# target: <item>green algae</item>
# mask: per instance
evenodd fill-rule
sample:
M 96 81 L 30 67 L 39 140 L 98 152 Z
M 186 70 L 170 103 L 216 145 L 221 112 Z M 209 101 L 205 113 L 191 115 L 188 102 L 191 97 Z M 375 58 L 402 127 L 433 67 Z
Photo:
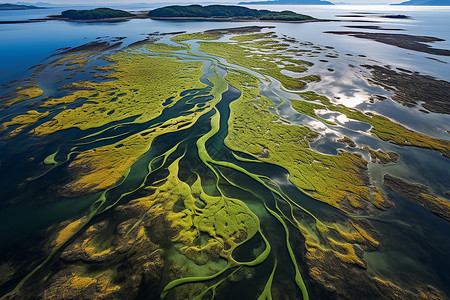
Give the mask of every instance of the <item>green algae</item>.
M 280 216 L 266 206 L 266 208 L 283 226 L 285 231 L 286 237 L 286 245 L 287 245 L 290 258 L 295 269 L 295 277 L 294 279 L 297 285 L 300 289 L 302 293 L 302 299 L 304 300 L 308 300 L 309 296 L 306 287 L 299 270 L 298 265 L 289 240 L 289 231 L 285 223 Z
M 32 84 L 25 86 L 16 88 L 12 93 L 8 94 L 5 98 L 7 101 L 7 103 L 3 105 L 7 108 L 15 104 L 37 98 L 43 95 L 44 91 L 36 84 Z M 11 98 L 15 98 L 9 101 L 7 100 Z
M 315 110 L 326 109 L 326 107 L 320 104 L 314 103 L 298 100 L 290 99 L 293 108 L 300 113 L 314 118 L 331 125 L 336 125 L 336 123 L 326 120 L 318 116 L 315 112 Z
M 228 73 L 226 77 L 230 84 L 242 92 L 242 97 L 231 104 L 231 114 L 229 122 L 229 133 L 225 140 L 225 144 L 232 149 L 246 153 L 266 162 L 277 164 L 287 169 L 290 174 L 290 181 L 299 188 L 312 197 L 336 207 L 344 209 L 340 204 L 343 200 L 348 200 L 351 206 L 345 210 L 359 208 L 373 202 L 379 191 L 367 187 L 365 183 L 368 179 L 366 174 L 367 162 L 362 158 L 347 152 L 341 152 L 336 156 L 329 156 L 318 153 L 309 148 L 309 140 L 317 135 L 306 127 L 295 126 L 275 123 L 279 118 L 267 111 L 271 101 L 259 95 L 258 80 L 254 77 L 240 73 Z M 244 81 L 248 85 L 242 85 Z
M 144 47 L 148 50 L 152 52 L 157 52 L 172 53 L 177 51 L 186 50 L 187 50 L 187 47 L 183 46 L 176 46 L 170 45 L 163 43 L 152 43 Z
M 25 130 L 30 126 L 42 119 L 48 117 L 50 113 L 48 112 L 44 112 L 42 113 L 35 110 L 29 110 L 25 114 L 19 115 L 15 117 L 11 120 L 0 124 L 0 133 L 7 131 L 11 127 L 16 126 L 20 126 L 10 131 L 7 138 L 12 138 L 16 136 Z
M 270 273 L 269 279 L 268 279 L 264 289 L 260 296 L 259 295 L 258 300 L 272 300 L 271 290 L 274 276 L 277 266 L 277 262 L 276 259 L 274 265 L 271 275 Z
M 441 152 L 444 156 L 449 157 L 450 155 L 450 141 L 445 140 L 432 137 L 410 130 L 399 124 L 394 122 L 383 116 L 372 113 L 364 113 L 356 109 L 349 108 L 342 105 L 334 104 L 325 96 L 319 95 L 311 91 L 299 93 L 300 96 L 309 101 L 320 101 L 328 110 L 338 112 L 344 114 L 350 119 L 361 121 L 372 125 L 370 132 L 376 137 L 382 140 L 403 146 L 411 146 L 435 150 Z M 309 111 L 310 116 L 320 119 L 316 116 Z
M 55 165 L 58 163 L 55 160 L 55 156 L 57 155 L 58 151 L 56 152 L 52 154 L 51 154 L 44 159 L 44 164 L 49 165 Z
M 234 36 L 229 39 L 232 40 L 240 42 L 248 42 L 256 40 L 269 38 L 272 37 L 273 33 L 253 33 L 255 34 L 250 34 Z
M 344 151 L 334 156 L 320 154 L 310 149 L 309 144 L 318 135 L 307 127 L 283 124 L 283 120 L 268 109 L 275 105 L 270 99 L 259 94 L 259 79 L 247 73 L 228 70 L 225 80 L 221 76 L 209 77 L 213 99 L 182 112 L 188 114 L 159 123 L 111 144 L 107 141 L 127 135 L 121 134 L 77 144 L 71 151 L 78 147 L 106 141 L 106 146 L 91 149 L 79 154 L 69 166 L 69 172 L 76 174 L 75 179 L 68 187 L 72 192 L 89 193 L 103 191 L 100 196 L 92 205 L 88 218 L 76 220 L 60 231 L 57 250 L 63 249 L 73 237 L 84 230 L 92 218 L 116 208 L 126 198 L 134 197 L 130 205 L 140 205 L 144 208 L 140 217 L 132 221 L 125 237 L 141 225 L 146 216 L 161 217 L 168 221 L 175 234 L 169 242 L 179 245 L 175 250 L 197 265 L 210 264 L 220 258 L 227 260 L 227 266 L 214 274 L 202 276 L 188 276 L 171 281 L 167 279 L 160 298 L 165 298 L 171 291 L 183 285 L 203 282 L 205 287 L 194 299 L 200 299 L 208 293 L 215 297 L 216 289 L 244 266 L 254 267 L 266 261 L 271 253 L 271 245 L 262 230 L 258 218 L 242 200 L 228 197 L 219 182 L 223 179 L 230 185 L 250 193 L 260 200 L 267 212 L 282 225 L 289 258 L 295 271 L 294 281 L 304 299 L 310 298 L 289 238 L 293 233 L 286 225 L 291 224 L 304 236 L 307 255 L 313 256 L 318 252 L 337 257 L 341 262 L 361 267 L 365 266 L 364 260 L 354 251 L 361 245 L 379 245 L 362 227 L 352 223 L 350 229 L 326 225 L 313 214 L 287 196 L 279 185 L 266 176 L 254 174 L 231 162 L 213 160 L 206 144 L 219 132 L 221 113 L 216 106 L 220 101 L 229 84 L 241 91 L 241 97 L 230 105 L 229 131 L 225 143 L 231 149 L 250 155 L 253 159 L 242 158 L 231 152 L 238 161 L 249 163 L 270 163 L 284 167 L 289 172 L 291 182 L 302 191 L 315 199 L 329 204 L 344 211 L 369 211 L 369 206 L 383 206 L 384 199 L 377 189 L 368 188 L 367 162 L 360 157 Z M 131 167 L 152 148 L 154 139 L 166 134 L 191 129 L 206 113 L 211 113 L 209 131 L 196 140 L 198 158 L 215 177 L 215 189 L 218 195 L 208 194 L 202 174 L 194 172 L 196 176 L 194 183 L 188 184 L 180 179 L 180 164 L 186 153 L 179 155 L 179 149 L 184 140 L 149 161 L 146 174 L 137 187 L 112 199 L 108 192 L 124 184 L 132 171 Z M 246 175 L 272 193 L 275 199 L 276 211 L 269 208 L 264 200 L 252 191 L 241 187 L 225 176 L 218 167 L 223 167 Z M 307 91 L 302 96 L 305 100 L 317 102 L 290 100 L 293 107 L 299 112 L 330 124 L 334 124 L 317 116 L 315 109 L 330 109 L 334 106 L 327 98 Z M 265 248 L 257 257 L 248 262 L 237 261 L 233 256 L 233 251 L 256 235 L 261 235 Z M 125 89 L 121 85 L 143 86 L 135 73 L 127 73 L 120 61 L 115 59 L 114 73 L 108 76 L 122 82 L 116 96 Z M 83 137 L 79 140 L 95 137 L 126 124 L 141 124 L 158 116 L 157 108 L 151 111 L 152 115 L 145 118 L 140 115 L 143 109 L 130 101 L 129 105 L 135 105 L 137 119 L 131 122 L 114 125 Z M 74 86 L 82 88 L 97 105 L 103 105 L 102 95 L 93 96 L 91 89 L 113 88 L 82 83 Z M 271 290 L 277 267 L 277 259 L 262 293 L 258 299 L 272 299 Z M 150 184 L 146 183 L 150 176 L 165 169 L 169 175 Z M 78 94 L 67 99 L 48 102 L 48 107 L 70 103 L 79 98 Z M 85 107 L 77 116 L 82 120 L 91 118 L 89 107 Z M 151 51 L 164 52 L 179 51 L 169 47 L 158 45 Z M 58 166 L 55 153 L 45 158 L 44 163 Z M 101 127 L 95 119 L 79 129 L 93 129 Z M 151 195 L 136 199 L 133 194 L 151 189 Z M 131 52 L 123 54 L 126 60 L 133 60 L 141 54 Z M 70 282 L 70 286 L 76 286 L 88 280 L 77 275 L 76 282 Z M 207 241 L 200 245 L 196 241 L 200 235 L 207 236 Z M 170 98 L 166 89 L 160 91 L 161 99 Z M 235 39 L 239 41 L 259 39 L 255 36 Z M 126 118 L 106 119 L 104 125 Z M 285 213 L 277 201 L 286 205 L 289 211 Z M 270 43 L 254 44 L 274 49 Z M 352 109 L 337 107 L 349 114 L 353 113 Z M 174 57 L 163 57 L 184 64 Z M 138 59 L 142 61 L 160 63 L 155 60 Z M 174 209 L 175 205 L 181 202 L 182 208 Z M 198 63 L 193 68 L 201 69 L 202 64 Z M 55 128 L 52 133 L 65 129 Z M 275 77 L 256 69 L 264 75 Z M 291 68 L 305 68 L 298 65 Z M 134 62 L 128 62 L 131 68 Z M 170 160 L 178 155 L 175 161 Z M 34 270 L 26 279 L 33 275 Z
M 42 124 L 33 130 L 33 134 L 39 136 L 47 135 L 58 131 L 70 128 L 78 128 L 82 130 L 100 127 L 112 122 L 123 120 L 131 117 L 135 117 L 134 123 L 144 123 L 155 118 L 161 114 L 164 108 L 163 104 L 167 98 L 174 97 L 172 106 L 180 99 L 180 93 L 186 90 L 195 89 L 201 89 L 207 87 L 198 80 L 203 74 L 201 70 L 203 63 L 199 62 L 181 62 L 174 58 L 159 56 L 154 56 L 132 52 L 121 52 L 109 57 L 115 64 L 107 67 L 114 72 L 103 75 L 107 78 L 114 78 L 118 80 L 97 83 L 87 82 L 78 82 L 72 86 L 81 90 L 96 90 L 95 94 L 87 97 L 87 103 L 79 107 L 65 110 L 58 114 L 51 120 Z M 118 95 L 123 95 L 117 100 L 112 102 L 111 91 L 113 91 Z M 174 82 L 170 85 L 166 85 L 167 81 Z M 148 78 L 154 78 L 150 82 Z
M 211 55 L 222 57 L 226 59 L 230 63 L 239 65 L 260 73 L 264 75 L 270 76 L 278 80 L 288 89 L 297 90 L 302 89 L 305 85 L 305 83 L 299 79 L 293 78 L 286 75 L 282 74 L 276 63 L 272 62 L 270 56 L 262 59 L 256 56 L 249 56 L 245 48 L 239 45 L 222 42 L 200 42 L 199 50 Z
M 171 41 L 179 43 L 180 42 L 182 42 L 192 40 L 216 40 L 223 36 L 217 33 L 211 33 L 205 32 L 203 33 L 197 33 L 185 34 L 177 35 L 171 38 Z

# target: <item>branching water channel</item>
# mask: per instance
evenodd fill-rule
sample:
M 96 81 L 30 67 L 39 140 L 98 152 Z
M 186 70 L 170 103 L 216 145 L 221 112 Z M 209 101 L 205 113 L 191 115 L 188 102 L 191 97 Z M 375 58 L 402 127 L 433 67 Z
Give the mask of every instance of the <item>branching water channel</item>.
M 11 202 L 19 204 L 36 193 L 41 195 L 35 202 L 44 206 L 39 215 L 50 215 L 56 210 L 66 210 L 62 214 L 38 225 L 38 232 L 31 241 L 37 241 L 27 266 L 22 265 L 2 285 L 3 300 L 19 298 L 32 290 L 33 296 L 48 298 L 61 292 L 68 297 L 81 286 L 97 288 L 102 296 L 147 299 L 312 299 L 324 297 L 323 286 L 327 286 L 327 277 L 342 270 L 357 283 L 369 284 L 372 288 L 359 294 L 376 298 L 386 286 L 393 288 L 383 281 L 397 277 L 370 268 L 370 258 L 376 261 L 375 251 L 379 250 L 384 236 L 389 240 L 399 232 L 414 234 L 422 230 L 400 219 L 377 215 L 353 204 L 354 210 L 350 211 L 326 201 L 314 199 L 312 191 L 294 185 L 289 170 L 277 164 L 264 161 L 267 150 L 263 147 L 260 155 L 251 155 L 227 145 L 233 114 L 230 105 L 252 95 L 254 106 L 262 110 L 261 98 L 268 96 L 273 99 L 272 105 L 263 113 L 273 116 L 273 123 L 290 123 L 279 114 L 293 109 L 286 102 L 290 92 L 283 88 L 279 80 L 198 50 L 197 42 L 180 43 L 188 51 L 168 48 L 166 52 L 152 51 L 141 46 L 124 50 L 107 58 L 110 63 L 97 67 L 106 81 L 97 83 L 77 83 L 86 94 L 97 88 L 99 93 L 74 99 L 56 98 L 55 103 L 45 102 L 36 110 L 43 118 L 28 124 L 30 132 L 40 137 L 17 137 L 18 143 L 33 139 L 27 149 L 36 150 L 33 167 L 27 171 L 20 167 L 11 182 L 21 181 L 24 194 L 17 196 L 17 188 L 5 188 L 3 195 L 12 195 Z M 168 87 L 159 86 L 145 90 L 146 83 L 136 83 L 134 70 L 164 60 L 160 69 L 153 67 L 150 80 L 163 73 L 165 66 L 183 69 L 172 79 L 189 82 L 192 88 L 164 93 Z M 45 118 L 58 118 L 60 112 L 78 110 L 78 115 L 66 115 L 64 120 L 75 119 L 73 127 L 57 129 L 61 124 Z M 147 101 L 158 98 L 160 106 L 141 106 L 124 101 L 132 93 Z M 101 109 L 90 114 L 93 106 L 103 104 L 105 94 L 111 110 Z M 307 144 L 307 152 L 314 133 L 297 142 Z M 33 215 L 33 205 L 25 204 L 24 215 Z M 310 165 L 327 169 L 322 162 L 313 159 Z M 3 250 L 14 266 L 17 257 Z M 367 171 L 355 162 L 354 173 Z M 348 286 L 335 285 L 340 296 Z M 21 240 L 18 247 L 29 248 L 31 244 Z M 42 149 L 36 139 L 46 140 L 46 148 Z M 386 228 L 396 228 L 396 233 L 391 235 Z M 41 190 L 49 186 L 54 189 L 46 193 Z M 63 202 L 61 207 L 46 203 Z M 441 248 L 430 251 L 441 255 Z M 106 82 L 115 92 L 104 88 Z M 355 155 L 354 160 L 361 161 L 361 155 Z M 28 227 L 25 231 L 31 236 L 32 229 Z M 125 117 L 116 117 L 119 110 Z M 435 281 L 441 286 L 445 279 Z M 49 113 L 43 116 L 47 104 Z M 51 71 L 59 70 L 56 63 Z M 50 278 L 43 282 L 37 278 Z

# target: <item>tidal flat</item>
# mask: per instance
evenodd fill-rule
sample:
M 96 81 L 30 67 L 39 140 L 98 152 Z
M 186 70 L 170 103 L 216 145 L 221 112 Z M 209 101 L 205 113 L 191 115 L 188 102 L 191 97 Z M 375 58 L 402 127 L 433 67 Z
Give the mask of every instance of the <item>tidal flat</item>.
M 322 92 L 330 77 L 320 71 L 332 60 L 347 62 L 338 50 L 277 33 L 272 26 L 249 26 L 184 33 L 153 33 L 129 43 L 126 37 L 102 37 L 81 45 L 61 49 L 30 70 L 30 75 L 5 86 L 1 99 L 0 132 L 5 151 L 0 166 L 2 171 L 10 169 L 16 161 L 19 167 L 4 183 L 2 209 L 30 211 L 37 207 L 49 207 L 47 215 L 56 215 L 25 236 L 10 238 L 1 249 L 0 288 L 2 299 L 305 299 L 449 299 L 449 285 L 447 253 L 450 243 L 448 188 L 444 175 L 425 186 L 420 176 L 411 178 L 402 167 L 432 161 L 438 171 L 449 165 L 450 143 L 446 127 L 428 132 L 407 125 L 378 108 L 388 105 L 424 118 L 448 115 L 447 81 L 358 57 L 359 66 L 353 66 L 368 93 L 361 105 L 351 105 Z M 37 220 L 22 218 L 17 225 Z

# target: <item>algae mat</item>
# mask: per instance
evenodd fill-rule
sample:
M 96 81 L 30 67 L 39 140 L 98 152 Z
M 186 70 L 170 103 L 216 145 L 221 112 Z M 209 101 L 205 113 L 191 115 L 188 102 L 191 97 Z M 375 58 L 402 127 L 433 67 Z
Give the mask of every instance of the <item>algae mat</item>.
M 441 299 L 447 297 L 449 278 L 446 274 L 449 224 L 438 218 L 449 213 L 448 201 L 436 189 L 420 186 L 420 206 L 406 193 L 396 194 L 385 188 L 374 170 L 381 168 L 394 169 L 413 153 L 426 153 L 447 164 L 450 148 L 449 140 L 415 131 L 379 113 L 345 106 L 315 92 L 313 87 L 321 84 L 322 75 L 314 73 L 317 56 L 339 57 L 338 51 L 252 28 L 255 32 L 233 35 L 225 31 L 171 35 L 154 35 L 152 39 L 129 45 L 104 41 L 66 50 L 56 54 L 31 70 L 30 76 L 10 85 L 2 97 L 3 110 L 0 117 L 3 148 L 2 171 L 15 164 L 16 168 L 2 183 L 2 206 L 14 228 L 7 228 L 1 250 L 0 291 L 3 299 L 380 299 Z M 329 132 L 334 133 L 335 154 L 321 151 L 316 146 L 329 139 Z M 348 130 L 341 118 L 368 125 L 367 129 Z M 395 192 L 413 185 L 398 179 Z M 432 225 L 443 228 L 440 232 L 427 235 Z M 400 269 L 395 261 L 405 257 Z M 416 223 L 411 216 L 424 218 Z

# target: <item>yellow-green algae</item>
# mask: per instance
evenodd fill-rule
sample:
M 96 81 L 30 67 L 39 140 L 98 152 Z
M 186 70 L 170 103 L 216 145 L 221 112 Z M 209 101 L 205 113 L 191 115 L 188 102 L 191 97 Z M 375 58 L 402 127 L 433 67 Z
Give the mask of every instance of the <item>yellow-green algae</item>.
M 151 43 L 144 47 L 148 50 L 152 52 L 157 52 L 172 53 L 176 51 L 185 50 L 187 50 L 187 47 L 183 46 L 176 46 L 170 45 L 163 43 Z
M 208 54 L 225 58 L 229 63 L 236 64 L 245 67 L 262 74 L 270 76 L 280 81 L 284 87 L 294 90 L 302 89 L 305 85 L 301 78 L 295 78 L 282 74 L 280 69 L 277 64 L 278 63 L 273 62 L 273 58 L 269 55 L 260 57 L 247 52 L 245 48 L 240 45 L 223 42 L 200 42 L 201 46 L 199 47 L 199 51 L 203 51 Z
M 215 40 L 219 39 L 222 35 L 218 33 L 214 32 L 205 32 L 201 33 L 197 33 L 183 34 L 177 35 L 171 38 L 172 41 L 177 42 L 182 42 L 190 40 Z
M 326 109 L 326 107 L 320 104 L 314 103 L 298 100 L 290 99 L 293 108 L 300 113 L 314 118 L 322 121 L 331 125 L 336 125 L 336 123 L 326 120 L 318 116 L 315 112 L 315 110 Z
M 259 226 L 259 220 L 241 201 L 224 196 L 218 184 L 219 175 L 209 163 L 224 165 L 223 163 L 212 160 L 207 151 L 205 146 L 207 141 L 219 131 L 220 115 L 217 109 L 211 120 L 211 130 L 206 134 L 197 140 L 198 153 L 200 158 L 213 172 L 217 177 L 216 188 L 220 193 L 220 197 L 215 197 L 209 196 L 203 191 L 198 177 L 197 181 L 192 186 L 192 194 L 207 204 L 201 210 L 208 209 L 208 204 L 213 205 L 211 218 L 215 218 L 210 221 L 207 220 L 204 229 L 210 236 L 214 236 L 217 231 L 224 231 L 220 236 L 223 237 L 230 236 L 230 232 L 235 237 L 232 240 L 228 239 L 225 247 L 228 251 L 222 251 L 229 261 L 229 263 L 225 269 L 211 276 L 195 277 L 189 277 L 175 280 L 168 284 L 164 289 L 161 297 L 164 298 L 169 291 L 178 285 L 187 283 L 210 280 L 215 278 L 221 275 L 230 268 L 237 265 L 254 266 L 264 261 L 270 253 L 270 245 L 264 236 Z M 264 239 L 267 249 L 251 262 L 238 262 L 232 258 L 232 252 L 236 247 L 249 239 L 249 231 L 252 237 L 258 231 Z M 240 224 L 249 224 L 250 220 L 255 223 L 253 230 L 245 229 L 239 229 Z M 191 228 L 194 224 L 189 223 L 181 227 Z M 239 213 L 240 207 L 247 210 L 243 213 Z M 216 210 L 222 207 L 227 208 L 222 212 Z M 193 249 L 193 254 L 199 254 L 196 252 L 202 249 Z M 198 210 L 199 208 L 195 206 L 195 201 L 190 205 Z M 230 225 L 233 221 L 234 217 L 237 225 Z M 233 213 L 233 218 L 226 215 L 231 212 Z M 202 216 L 200 220 L 204 222 L 205 216 Z M 187 221 L 192 222 L 192 217 L 189 217 Z M 216 242 L 210 240 L 207 244 Z M 239 167 L 233 166 L 237 169 Z M 184 204 L 188 207 L 187 203 Z
M 225 91 L 227 87 L 225 81 L 219 77 L 208 78 L 214 85 L 210 93 L 215 97 L 201 109 L 198 108 L 190 114 L 171 119 L 159 125 L 132 135 L 115 143 L 83 152 L 69 165 L 69 170 L 81 170 L 76 180 L 67 186 L 66 188 L 72 192 L 92 192 L 105 189 L 115 184 L 122 176 L 124 172 L 128 169 L 144 154 L 150 149 L 153 140 L 157 137 L 167 133 L 180 131 L 180 128 L 187 129 L 194 125 L 199 117 L 209 112 L 220 99 L 221 94 Z
M 270 275 L 265 287 L 263 291 L 259 297 L 258 296 L 258 300 L 272 300 L 271 289 L 275 272 L 275 271 L 277 267 L 277 262 L 275 259 L 275 263 L 271 274 Z
M 255 34 L 250 34 L 234 36 L 229 39 L 232 40 L 240 42 L 248 42 L 260 39 L 264 39 L 269 38 L 273 36 L 273 33 L 253 33 Z
M 58 114 L 50 121 L 44 123 L 33 130 L 33 134 L 39 136 L 47 135 L 58 131 L 70 128 L 78 128 L 82 130 L 104 126 L 109 123 L 135 117 L 134 123 L 143 123 L 153 119 L 160 115 L 164 107 L 163 103 L 170 97 L 174 97 L 172 105 L 180 99 L 180 93 L 186 90 L 195 89 L 201 89 L 207 86 L 198 80 L 203 74 L 201 70 L 203 63 L 199 62 L 182 62 L 174 58 L 159 56 L 153 56 L 146 54 L 134 52 L 119 52 L 109 58 L 115 63 L 107 68 L 115 72 L 102 75 L 106 78 L 117 79 L 117 80 L 94 83 L 86 81 L 72 85 L 81 90 L 96 90 L 95 94 L 89 97 L 87 93 L 76 97 L 87 97 L 90 102 L 73 109 L 67 109 Z M 111 98 L 111 92 L 115 92 L 118 99 Z M 75 100 L 76 96 L 70 98 Z
M 302 292 L 303 299 L 308 299 L 308 294 L 290 243 L 287 223 L 294 225 L 305 238 L 308 260 L 321 259 L 327 255 L 332 255 L 344 263 L 365 268 L 363 258 L 354 250 L 360 246 L 378 247 L 379 243 L 358 224 L 351 222 L 344 228 L 335 224 L 327 226 L 284 194 L 274 181 L 269 185 L 265 183 L 269 178 L 253 174 L 231 163 L 212 160 L 206 148 L 206 142 L 219 131 L 220 113 L 214 106 L 221 100 L 221 94 L 228 88 L 226 83 L 220 76 L 209 79 L 214 86 L 211 92 L 215 99 L 206 104 L 206 109 L 199 110 L 197 106 L 190 110 L 191 115 L 178 117 L 128 137 L 117 143 L 84 152 L 71 165 L 72 170 L 87 166 L 91 173 L 83 174 L 73 184 L 81 190 L 92 191 L 106 189 L 93 206 L 89 217 L 70 223 L 59 232 L 55 241 L 56 250 L 62 247 L 97 213 L 112 209 L 123 197 L 143 188 L 148 175 L 157 170 L 151 168 L 153 160 L 148 164 L 148 173 L 141 185 L 133 191 L 123 194 L 114 202 L 105 207 L 107 191 L 117 184 L 120 178 L 126 178 L 137 159 L 149 150 L 154 138 L 163 134 L 189 128 L 206 112 L 214 111 L 209 132 L 197 140 L 198 155 L 202 161 L 216 176 L 216 188 L 220 196 L 211 196 L 204 191 L 200 175 L 190 187 L 178 178 L 180 157 L 168 166 L 169 176 L 146 188 L 155 191 L 151 196 L 134 200 L 130 204 L 144 207 L 144 214 L 163 215 L 178 232 L 171 242 L 183 244 L 178 251 L 199 265 L 224 257 L 229 262 L 225 268 L 215 274 L 199 277 L 186 277 L 172 281 L 163 289 L 162 298 L 171 290 L 183 284 L 218 279 L 195 297 L 199 299 L 209 291 L 215 296 L 215 289 L 243 266 L 254 266 L 264 261 L 270 253 L 270 245 L 261 230 L 258 219 L 242 201 L 225 196 L 218 185 L 220 175 L 234 186 L 238 186 L 224 176 L 214 165 L 230 168 L 245 174 L 263 185 L 288 205 L 289 211 L 284 210 L 276 202 L 276 211 L 266 208 L 284 227 L 286 242 L 291 261 L 295 269 L 295 282 Z M 329 156 L 316 153 L 309 148 L 309 140 L 317 135 L 308 128 L 281 124 L 281 119 L 269 112 L 268 108 L 273 105 L 270 99 L 259 95 L 259 82 L 256 77 L 240 72 L 231 72 L 224 79 L 242 92 L 241 97 L 231 104 L 230 131 L 226 141 L 227 146 L 251 155 L 257 160 L 276 164 L 285 167 L 291 175 L 290 180 L 308 194 L 343 210 L 348 210 L 347 201 L 352 208 L 364 210 L 367 202 L 383 208 L 384 200 L 378 190 L 367 187 L 368 183 L 364 176 L 366 163 L 361 157 L 344 152 L 336 156 Z M 238 262 L 233 257 L 233 250 L 258 233 L 264 239 L 265 250 L 251 262 Z M 81 270 L 73 273 L 74 280 L 67 281 L 69 293 L 76 292 L 78 287 L 91 285 L 93 279 L 102 282 L 101 286 L 111 286 L 102 296 L 112 296 L 121 287 L 110 284 L 110 277 L 83 276 Z M 93 240 L 82 240 L 82 249 L 91 261 L 110 255 L 115 250 L 98 248 Z M 271 285 L 276 269 L 276 261 L 260 299 L 271 299 Z M 124 80 L 117 68 L 114 74 L 105 76 L 135 84 L 131 79 Z M 143 228 L 139 227 L 141 219 L 128 227 L 130 232 L 135 228 L 139 228 L 140 238 L 144 235 Z M 202 233 L 210 236 L 206 244 L 198 245 L 197 238 Z M 299 210 L 315 221 L 308 225 L 298 215 Z M 300 108 L 314 118 L 316 106 L 312 105 L 308 108 Z M 180 144 L 165 152 L 162 166 Z M 175 212 L 172 207 L 181 200 L 185 209 Z M 311 276 L 322 277 L 313 267 L 309 272 Z M 51 155 L 45 160 L 56 165 L 55 155 Z M 99 127 L 95 120 L 83 129 Z M 89 109 L 80 111 L 81 116 L 91 113 Z M 232 268 L 236 269 L 228 275 L 219 278 Z M 205 205 L 200 208 L 197 204 L 200 200 Z M 132 57 L 139 53 L 126 53 Z M 90 98 L 102 97 L 89 94 Z M 85 187 L 92 182 L 94 187 Z M 94 173 L 101 176 L 96 180 Z M 252 161 L 248 159 L 239 159 L 243 161 Z M 79 87 L 85 87 L 83 82 Z
M 2 123 L 0 126 L 0 133 L 8 130 L 9 127 L 20 125 L 18 127 L 13 130 L 9 132 L 8 137 L 11 138 L 17 135 L 25 130 L 26 128 L 40 120 L 47 117 L 49 114 L 49 112 L 45 112 L 41 113 L 35 110 L 31 110 L 26 112 L 26 114 L 19 115 L 15 117 L 11 120 L 7 122 Z
M 321 154 L 309 149 L 309 140 L 317 135 L 308 128 L 304 127 L 282 124 L 277 116 L 270 113 L 268 107 L 273 104 L 270 99 L 259 95 L 259 81 L 252 75 L 241 73 L 228 73 L 226 79 L 230 84 L 241 91 L 241 97 L 230 105 L 231 113 L 229 124 L 229 133 L 225 141 L 226 145 L 232 149 L 252 155 L 263 161 L 279 165 L 287 169 L 290 174 L 290 181 L 300 189 L 314 198 L 327 203 L 335 207 L 345 210 L 349 208 L 360 209 L 371 203 L 377 203 L 379 208 L 383 207 L 374 199 L 380 199 L 381 193 L 374 187 L 368 186 L 367 167 L 367 162 L 359 156 L 343 151 L 335 156 Z M 342 203 L 346 203 L 346 207 L 342 207 Z
M 309 101 L 319 101 L 321 104 L 314 103 L 313 109 L 319 109 L 319 105 L 323 104 L 328 110 L 340 112 L 345 115 L 350 119 L 366 122 L 372 126 L 370 132 L 379 139 L 403 146 L 414 146 L 438 151 L 449 158 L 450 154 L 450 141 L 432 137 L 410 130 L 397 123 L 396 123 L 385 117 L 374 113 L 364 113 L 356 109 L 349 108 L 343 105 L 338 104 L 334 104 L 325 96 L 319 95 L 312 91 L 298 93 L 301 97 Z M 319 118 L 309 108 L 308 110 L 310 116 Z M 298 104 L 295 99 L 294 103 Z
M 15 104 L 42 96 L 44 92 L 37 84 L 32 84 L 30 85 L 16 88 L 11 94 L 7 94 L 9 95 L 7 96 L 14 97 L 14 99 L 8 101 L 5 105 L 5 107 L 9 107 Z

